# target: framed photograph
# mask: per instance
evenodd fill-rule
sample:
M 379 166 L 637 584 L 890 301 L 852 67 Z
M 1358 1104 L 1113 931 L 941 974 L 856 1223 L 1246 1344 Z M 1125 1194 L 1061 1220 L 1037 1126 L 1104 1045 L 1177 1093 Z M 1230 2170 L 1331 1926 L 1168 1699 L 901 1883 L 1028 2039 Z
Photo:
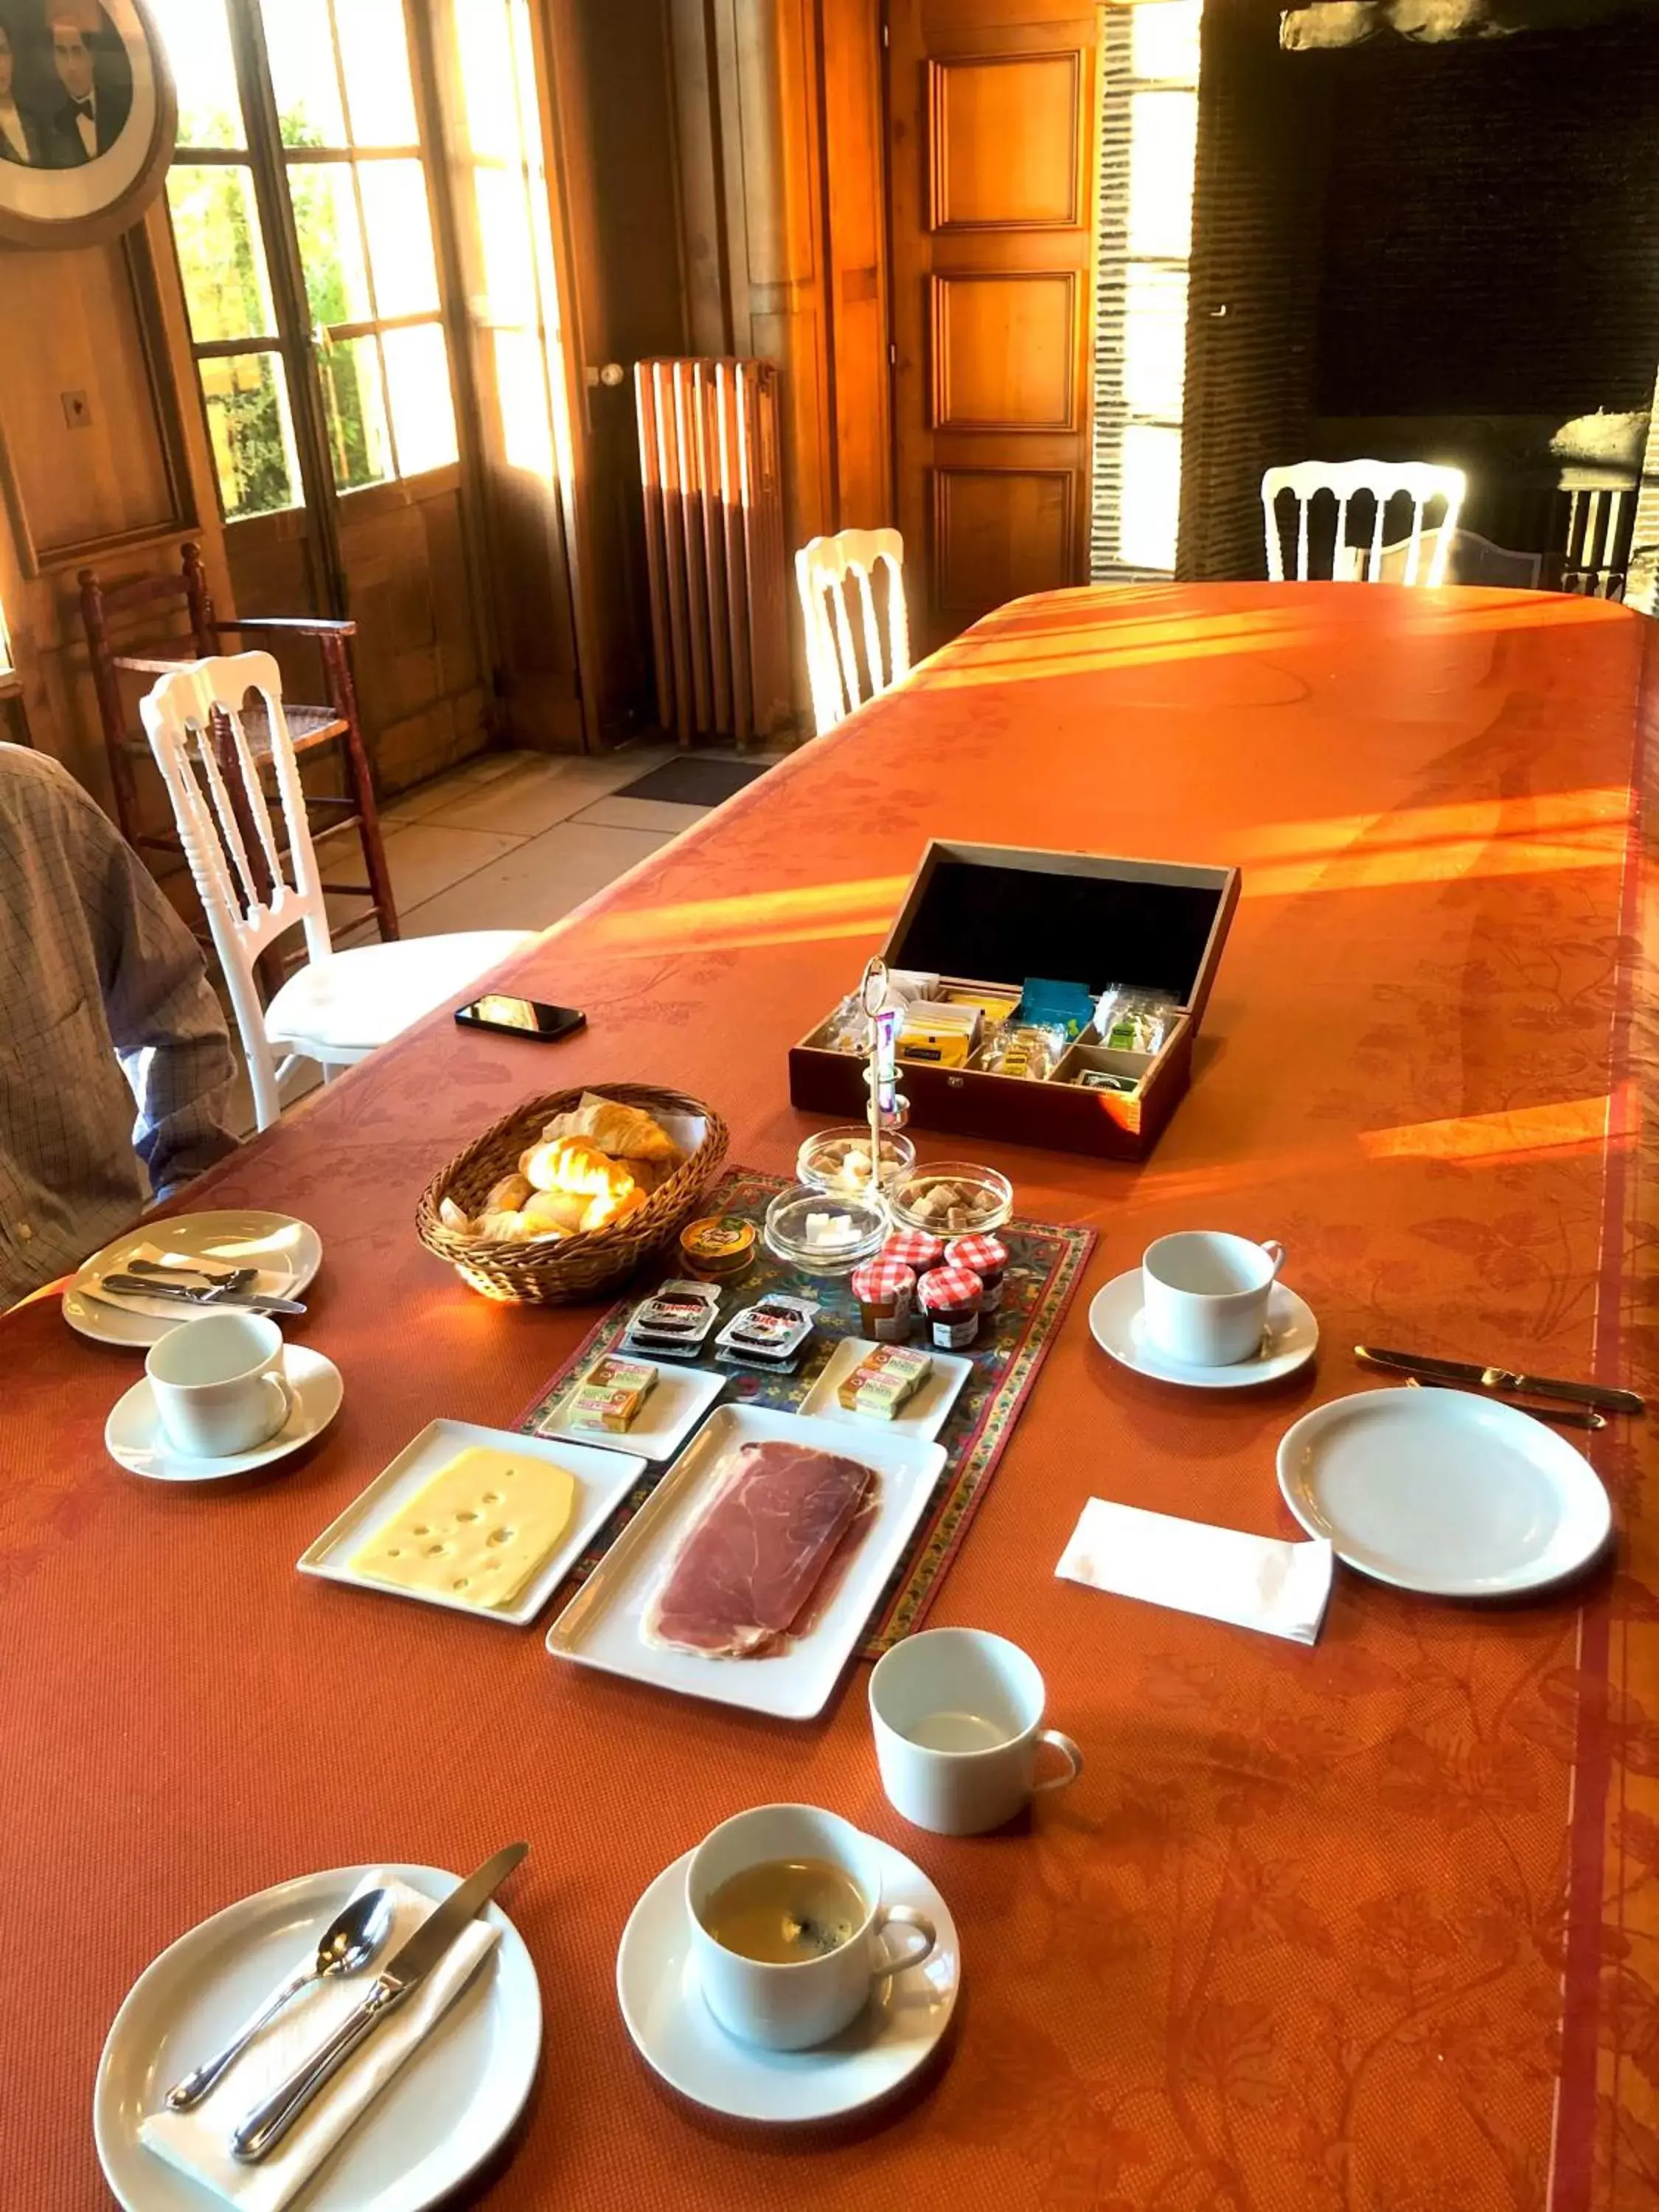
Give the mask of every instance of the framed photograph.
M 132 226 L 162 185 L 176 131 L 176 97 L 156 30 L 143 0 L 0 0 L 0 246 L 70 247 L 105 241 Z

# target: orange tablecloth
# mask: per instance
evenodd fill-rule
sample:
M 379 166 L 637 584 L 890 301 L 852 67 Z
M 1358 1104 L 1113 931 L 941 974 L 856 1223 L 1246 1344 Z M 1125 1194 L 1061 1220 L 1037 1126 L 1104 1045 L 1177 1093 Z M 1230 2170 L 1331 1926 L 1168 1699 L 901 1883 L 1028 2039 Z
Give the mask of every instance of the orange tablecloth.
M 513 1834 L 534 1846 L 507 1900 L 539 1966 L 549 2030 L 538 2094 L 491 2207 L 1175 2208 L 1407 2212 L 1651 2205 L 1659 2189 L 1659 1560 L 1644 1497 L 1647 1431 L 1617 1426 L 1589 1445 L 1617 1499 L 1620 1560 L 1581 1591 L 1507 1611 L 1434 1605 L 1341 1576 L 1322 1643 L 1310 1651 L 1056 1582 L 1053 1567 L 1090 1493 L 1266 1532 L 1291 1533 L 1273 1480 L 1276 1438 L 1307 1406 L 1361 1385 L 1346 1348 L 1364 1337 L 1655 1387 L 1647 1074 L 1655 1000 L 1642 972 L 1641 674 L 1648 626 L 1615 605 L 1497 592 L 1248 586 L 1063 593 L 1007 608 L 544 939 L 516 971 L 524 988 L 589 1009 L 589 1031 L 556 1053 L 430 1024 L 338 1083 L 199 1188 L 197 1200 L 283 1206 L 317 1224 L 327 1254 L 301 1334 L 340 1363 L 345 1408 L 308 1461 L 224 1496 L 129 1480 L 103 1457 L 101 1424 L 137 1362 L 79 1341 L 45 1304 L 1 1325 L 0 1645 L 5 1717 L 0 1733 L 0 2203 L 32 2212 L 101 2203 L 88 2101 L 104 2029 L 133 1976 L 179 1931 L 238 1895 L 303 1869 L 382 1856 L 467 1867 Z M 1244 894 L 1204 1030 L 1194 1088 L 1144 1169 L 988 1146 L 1030 1212 L 1099 1227 L 1091 1272 L 932 1617 L 1003 1630 L 1033 1651 L 1088 1769 L 1024 1833 L 949 1842 L 907 1831 L 880 1796 L 858 1671 L 822 1726 L 777 1726 L 552 1664 L 539 1638 L 298 1577 L 295 1557 L 405 1438 L 434 1413 L 509 1424 L 592 1316 L 492 1307 L 417 1247 L 410 1216 L 431 1168 L 519 1095 L 580 1078 L 669 1080 L 719 1102 L 742 1161 L 786 1168 L 807 1124 L 786 1104 L 785 1050 L 857 978 L 930 834 L 1241 864 Z M 949 2066 L 895 2116 L 808 2142 L 715 2126 L 660 2090 L 632 2051 L 611 1993 L 616 1942 L 635 1895 L 660 1867 L 736 1807 L 784 1796 L 834 1806 L 912 1852 L 946 1892 L 964 1934 L 966 1996 Z M 1091 1347 L 1087 1297 L 1164 1230 L 1201 1223 L 1281 1237 L 1324 1331 L 1318 1370 L 1266 1396 L 1188 1398 L 1136 1382 Z

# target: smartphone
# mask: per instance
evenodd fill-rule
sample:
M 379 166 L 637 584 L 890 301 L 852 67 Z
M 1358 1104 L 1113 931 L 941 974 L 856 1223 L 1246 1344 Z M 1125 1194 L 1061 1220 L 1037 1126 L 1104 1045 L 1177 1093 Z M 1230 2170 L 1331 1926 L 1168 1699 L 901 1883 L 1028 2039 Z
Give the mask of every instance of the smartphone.
M 586 1027 L 586 1015 L 579 1010 L 514 996 L 489 994 L 457 1009 L 454 1018 L 461 1025 L 547 1042 L 557 1041 Z

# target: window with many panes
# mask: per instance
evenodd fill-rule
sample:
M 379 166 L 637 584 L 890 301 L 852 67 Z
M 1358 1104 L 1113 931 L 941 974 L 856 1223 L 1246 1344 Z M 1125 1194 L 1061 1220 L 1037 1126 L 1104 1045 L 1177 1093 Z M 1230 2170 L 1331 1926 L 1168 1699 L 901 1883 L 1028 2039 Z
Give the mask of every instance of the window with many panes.
M 168 176 L 168 198 L 224 514 L 231 520 L 302 502 L 305 497 L 288 368 L 297 361 L 317 378 L 322 428 L 335 489 L 343 493 L 453 462 L 457 437 L 431 216 L 403 0 L 152 0 L 179 88 L 179 150 Z M 279 179 L 283 204 L 260 209 L 259 175 Z

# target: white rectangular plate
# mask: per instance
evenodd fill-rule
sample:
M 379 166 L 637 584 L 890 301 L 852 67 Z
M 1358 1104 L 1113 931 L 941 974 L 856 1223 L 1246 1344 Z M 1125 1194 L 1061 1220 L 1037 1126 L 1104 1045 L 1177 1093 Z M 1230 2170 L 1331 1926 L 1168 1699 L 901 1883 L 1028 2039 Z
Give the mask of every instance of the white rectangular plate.
M 659 1378 L 630 1430 L 618 1434 L 603 1434 L 569 1426 L 562 1412 L 597 1360 L 572 1378 L 558 1402 L 534 1432 L 538 1437 L 568 1438 L 581 1444 L 639 1455 L 653 1462 L 672 1459 L 695 1425 L 724 1390 L 728 1376 L 693 1367 L 677 1368 L 672 1363 L 642 1362 L 653 1366 Z M 638 1355 L 618 1354 L 631 1360 Z
M 936 1438 L 970 1372 L 971 1360 L 929 1349 L 933 1368 L 919 1389 L 892 1420 L 853 1412 L 840 1405 L 836 1394 L 840 1384 L 867 1352 L 878 1348 L 872 1341 L 854 1338 L 842 1340 L 799 1407 L 800 1416 L 841 1423 L 865 1434 L 905 1437 L 929 1442 Z
M 530 1625 L 586 1545 L 645 1472 L 646 1462 L 635 1455 L 441 1418 L 429 1424 L 312 1544 L 296 1563 L 300 1571 L 398 1598 L 440 1606 L 480 1620 L 523 1627 Z M 438 1593 L 406 1589 L 371 1577 L 351 1565 L 351 1555 L 441 1468 L 470 1445 L 504 1449 L 560 1465 L 577 1479 L 578 1495 L 569 1533 L 512 1607 L 484 1607 Z
M 918 1438 L 878 1432 L 874 1424 L 851 1435 L 846 1425 L 730 1404 L 715 1410 L 548 1632 L 547 1649 L 554 1656 L 689 1695 L 788 1719 L 806 1720 L 823 1711 L 933 1493 L 947 1458 L 941 1446 Z M 882 1483 L 880 1503 L 844 1577 L 815 1626 L 775 1657 L 708 1658 L 647 1644 L 641 1625 L 650 1597 L 689 1526 L 709 1498 L 714 1471 L 730 1451 L 747 1442 L 786 1441 L 852 1457 L 877 1470 Z

